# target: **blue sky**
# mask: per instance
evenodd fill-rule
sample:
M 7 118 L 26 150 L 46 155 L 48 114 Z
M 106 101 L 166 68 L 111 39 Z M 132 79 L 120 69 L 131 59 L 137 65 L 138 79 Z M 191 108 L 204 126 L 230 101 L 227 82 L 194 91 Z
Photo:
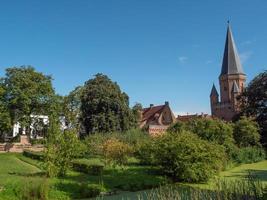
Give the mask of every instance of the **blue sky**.
M 99 72 L 106 74 L 113 80 L 118 82 L 121 87 L 130 97 L 131 106 L 137 101 L 148 107 L 149 103 L 159 104 L 169 101 L 172 108 L 176 113 L 191 113 L 210 112 L 209 97 L 211 87 L 213 82 L 218 86 L 218 78 L 220 71 L 226 32 L 227 20 L 230 19 L 235 41 L 249 82 L 257 74 L 267 69 L 267 61 L 266 57 L 267 47 L 267 0 L 205 0 L 201 1 L 193 0 L 69 0 L 62 1 L 42 0 L 10 0 L 1 2 L 0 11 L 0 76 L 4 75 L 5 68 L 13 66 L 30 65 L 47 74 L 52 74 L 54 79 L 53 83 L 57 93 L 64 95 Z

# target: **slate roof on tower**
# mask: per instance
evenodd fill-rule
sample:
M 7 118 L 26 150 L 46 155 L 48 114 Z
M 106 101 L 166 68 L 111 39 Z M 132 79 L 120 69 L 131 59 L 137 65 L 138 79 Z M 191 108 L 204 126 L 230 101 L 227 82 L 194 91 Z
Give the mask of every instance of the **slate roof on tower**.
M 238 53 L 233 37 L 230 25 L 228 24 L 226 40 L 225 45 L 223 61 L 221 71 L 221 75 L 230 74 L 244 74 L 240 60 Z
M 216 88 L 214 84 L 213 85 L 212 89 L 210 95 L 210 96 L 215 95 L 215 96 L 219 96 L 219 95 Z

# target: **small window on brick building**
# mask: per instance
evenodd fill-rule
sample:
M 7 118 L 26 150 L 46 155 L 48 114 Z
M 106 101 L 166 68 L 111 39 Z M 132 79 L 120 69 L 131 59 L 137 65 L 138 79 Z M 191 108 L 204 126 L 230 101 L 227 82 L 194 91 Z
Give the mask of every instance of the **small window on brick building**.
M 224 91 L 228 90 L 227 89 L 226 85 L 224 88 Z

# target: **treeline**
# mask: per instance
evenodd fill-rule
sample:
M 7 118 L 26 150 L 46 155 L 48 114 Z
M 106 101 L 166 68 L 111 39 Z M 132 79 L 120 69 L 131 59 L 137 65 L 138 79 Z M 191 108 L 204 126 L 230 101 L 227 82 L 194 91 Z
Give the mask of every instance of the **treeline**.
M 52 77 L 36 71 L 33 67 L 29 66 L 7 68 L 5 76 L 0 79 L 0 135 L 2 136 L 6 133 L 10 133 L 12 129 L 13 124 L 19 122 L 21 127 L 25 127 L 26 134 L 29 134 L 33 119 L 30 115 L 48 115 L 49 119 L 58 120 L 60 116 L 64 116 L 68 129 L 74 129 L 83 137 L 88 134 L 98 132 L 125 131 L 138 126 L 138 113 L 129 107 L 129 98 L 127 94 L 121 91 L 119 86 L 116 82 L 112 82 L 106 75 L 100 74 L 96 74 L 94 78 L 86 81 L 84 85 L 78 87 L 72 91 L 66 96 L 61 96 L 55 93 L 52 83 Z M 35 128 L 39 130 L 48 129 L 37 117 Z

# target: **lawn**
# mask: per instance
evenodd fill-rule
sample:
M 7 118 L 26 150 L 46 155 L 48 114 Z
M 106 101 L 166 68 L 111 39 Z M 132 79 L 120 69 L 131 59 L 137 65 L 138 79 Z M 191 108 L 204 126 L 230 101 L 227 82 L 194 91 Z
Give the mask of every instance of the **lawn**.
M 94 176 L 72 171 L 69 171 L 66 177 L 49 179 L 50 186 L 52 186 L 49 195 L 53 199 L 67 199 L 67 197 L 78 198 L 79 188 L 79 183 L 83 182 L 95 184 L 103 183 L 103 184 L 107 191 L 114 191 L 119 194 L 103 198 L 105 199 L 118 199 L 125 198 L 136 199 L 138 194 L 143 194 L 145 189 L 149 189 L 157 186 L 166 183 L 167 179 L 159 174 L 156 168 L 135 165 L 137 164 L 132 162 L 129 166 L 123 169 L 119 168 L 115 169 L 111 168 L 106 168 L 102 176 Z M 0 200 L 16 200 L 15 191 L 18 186 L 31 180 L 38 179 L 44 179 L 44 175 L 42 172 L 42 162 L 34 160 L 25 157 L 21 154 L 15 154 L 8 153 L 4 154 L 0 154 Z M 253 175 L 256 175 L 260 181 L 267 185 L 267 161 L 263 161 L 257 163 L 241 165 L 230 170 L 226 171 L 220 173 L 219 177 L 227 179 L 239 179 L 244 177 L 247 175 L 247 171 L 251 171 Z M 213 180 L 209 182 L 210 183 L 193 185 L 198 187 L 205 188 L 212 186 Z M 134 192 L 139 190 L 144 190 L 139 192 Z
M 52 184 L 50 195 L 51 199 L 67 199 L 67 197 L 75 198 L 79 198 L 79 183 L 86 182 L 84 183 L 100 184 L 102 182 L 107 191 L 134 191 L 141 190 L 145 188 L 152 188 L 157 186 L 166 182 L 166 178 L 159 175 L 158 176 L 157 169 L 149 167 L 136 165 L 133 163 L 124 169 L 118 168 L 106 168 L 102 176 L 100 177 L 72 171 L 69 171 L 66 177 L 49 179 L 50 186 Z M 24 183 L 34 179 L 45 179 L 44 175 L 42 172 L 42 162 L 25 157 L 21 154 L 13 154 L 7 153 L 5 154 L 0 154 L 0 191 L 0 199 L 7 200 L 16 199 L 14 192 L 15 188 Z

